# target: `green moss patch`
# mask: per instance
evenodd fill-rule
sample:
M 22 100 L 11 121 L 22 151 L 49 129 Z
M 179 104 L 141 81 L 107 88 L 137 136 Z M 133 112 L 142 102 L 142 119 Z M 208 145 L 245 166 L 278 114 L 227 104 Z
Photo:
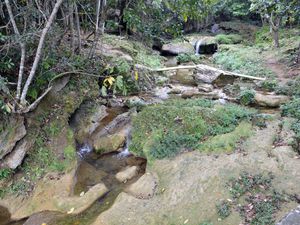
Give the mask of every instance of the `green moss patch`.
M 213 146 L 218 146 L 217 151 L 220 151 L 221 146 L 219 142 L 227 138 L 220 136 L 214 140 L 210 139 L 214 136 L 232 132 L 234 133 L 227 135 L 231 138 L 226 143 L 227 150 L 229 147 L 233 148 L 236 142 L 242 138 L 247 136 L 250 129 L 248 125 L 242 124 L 237 131 L 233 132 L 235 130 L 241 121 L 248 120 L 253 116 L 254 112 L 240 106 L 231 104 L 223 106 L 214 104 L 210 101 L 201 99 L 195 99 L 193 100 L 176 100 L 168 101 L 164 104 L 151 106 L 144 108 L 133 120 L 132 141 L 129 148 L 133 152 L 148 159 L 160 159 L 174 156 L 179 153 L 185 151 L 198 149 L 204 151 L 210 150 L 209 144 L 205 145 L 208 139 Z
M 241 122 L 236 128 L 235 130 L 229 133 L 218 135 L 208 139 L 208 140 L 203 143 L 204 144 L 199 147 L 200 152 L 225 152 L 229 153 L 233 151 L 238 143 L 240 141 L 250 136 L 252 132 L 252 125 L 249 123 L 245 122 Z

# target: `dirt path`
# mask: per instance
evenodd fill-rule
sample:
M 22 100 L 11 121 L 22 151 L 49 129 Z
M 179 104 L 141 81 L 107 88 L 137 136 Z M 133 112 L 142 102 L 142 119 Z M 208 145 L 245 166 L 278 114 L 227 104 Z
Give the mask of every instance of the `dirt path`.
M 279 62 L 279 60 L 274 56 L 269 55 L 269 56 L 266 57 L 266 63 L 265 63 L 267 67 L 268 68 L 275 74 L 279 81 L 279 82 L 284 84 L 295 77 L 296 76 L 300 74 L 300 67 L 296 68 L 291 68 L 286 65 L 283 63 Z

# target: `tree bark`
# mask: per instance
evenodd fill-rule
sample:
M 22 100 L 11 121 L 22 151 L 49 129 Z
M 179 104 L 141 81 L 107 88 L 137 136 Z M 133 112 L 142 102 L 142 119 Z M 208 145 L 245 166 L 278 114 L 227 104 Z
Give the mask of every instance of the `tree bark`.
M 70 2 L 69 11 L 69 19 L 71 34 L 71 47 L 72 55 L 74 54 L 75 50 L 75 36 L 74 21 L 74 15 L 73 17 L 74 11 L 74 3 L 72 2 Z
M 45 40 L 46 35 L 50 28 L 53 22 L 58 11 L 60 6 L 64 0 L 57 0 L 57 1 L 46 24 L 46 25 L 43 30 L 40 38 L 36 54 L 30 73 L 27 79 L 22 92 L 20 100 L 21 105 L 23 105 L 23 107 L 26 103 L 26 98 L 28 90 L 34 76 L 35 76 L 36 70 L 38 66 L 41 56 L 43 47 Z M 9 0 L 5 0 L 7 1 Z
M 25 43 L 24 44 L 21 40 L 21 36 L 15 21 L 14 18 L 11 6 L 9 2 L 9 0 L 5 0 L 5 2 L 8 12 L 14 31 L 17 36 L 18 40 L 21 50 L 21 57 L 19 69 L 17 87 L 16 100 L 18 101 L 20 98 L 22 82 L 24 69 L 25 59 L 26 52 L 26 48 Z
M 76 3 L 74 4 L 75 12 L 76 28 L 78 40 L 78 55 L 81 51 L 81 36 L 80 25 L 80 21 L 78 11 L 77 5 Z
M 279 29 L 277 28 L 273 29 L 275 28 L 273 26 L 272 30 L 274 42 L 274 46 L 277 48 L 281 47 L 280 46 L 279 39 Z

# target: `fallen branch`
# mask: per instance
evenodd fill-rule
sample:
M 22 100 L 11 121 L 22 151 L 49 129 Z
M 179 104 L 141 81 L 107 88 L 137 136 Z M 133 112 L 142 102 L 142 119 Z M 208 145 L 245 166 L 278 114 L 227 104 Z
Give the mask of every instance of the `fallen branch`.
M 220 73 L 225 75 L 234 76 L 250 79 L 265 81 L 267 79 L 248 75 L 242 74 L 226 71 L 209 66 L 207 65 L 199 64 L 197 65 L 190 65 L 184 66 L 170 67 L 155 69 L 147 68 L 150 69 L 152 71 L 157 72 L 174 70 L 185 69 L 192 69 L 205 70 L 209 70 L 211 71 Z

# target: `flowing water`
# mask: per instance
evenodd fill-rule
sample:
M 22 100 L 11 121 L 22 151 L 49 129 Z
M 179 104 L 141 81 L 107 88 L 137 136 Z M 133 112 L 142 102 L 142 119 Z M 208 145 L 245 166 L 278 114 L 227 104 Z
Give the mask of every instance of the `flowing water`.
M 113 152 L 99 156 L 93 152 L 92 152 L 84 157 L 84 161 L 81 162 L 76 173 L 77 180 L 74 189 L 74 195 L 79 195 L 86 192 L 91 187 L 100 182 L 103 182 L 109 190 L 109 192 L 98 200 L 87 210 L 77 215 L 67 215 L 48 224 L 57 225 L 55 224 L 63 225 L 78 224 L 83 225 L 92 223 L 96 218 L 100 214 L 111 207 L 118 195 L 123 191 L 131 184 L 138 180 L 144 173 L 146 168 L 146 160 L 142 158 L 136 157 L 130 154 L 126 155 L 122 154 L 122 158 L 119 152 Z M 119 182 L 115 177 L 116 173 L 129 166 L 135 166 L 139 167 L 139 172 L 137 176 L 125 183 Z
M 196 45 L 195 50 L 195 55 L 200 55 L 200 48 L 202 44 L 202 40 L 198 40 L 197 42 L 196 40 L 195 47 Z

